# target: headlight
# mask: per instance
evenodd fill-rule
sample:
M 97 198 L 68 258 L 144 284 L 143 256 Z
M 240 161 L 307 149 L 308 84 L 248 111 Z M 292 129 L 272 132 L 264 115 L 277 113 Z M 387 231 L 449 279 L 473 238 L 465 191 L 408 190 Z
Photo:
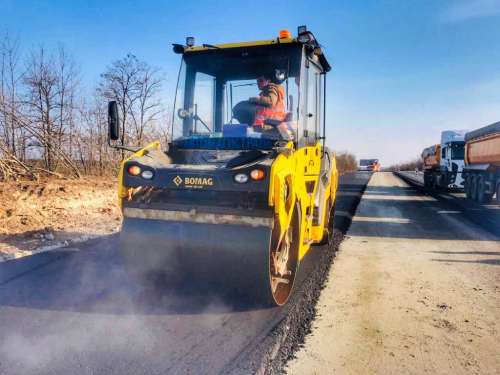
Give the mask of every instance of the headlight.
M 235 182 L 240 183 L 246 183 L 248 180 L 248 175 L 247 175 L 243 173 L 238 173 L 240 174 L 236 174 L 234 177 Z
M 146 170 L 141 173 L 141 177 L 145 179 L 152 179 L 153 177 L 153 172 L 150 170 Z
M 305 44 L 310 42 L 312 40 L 312 36 L 309 32 L 305 32 L 297 37 L 297 40 L 301 43 Z

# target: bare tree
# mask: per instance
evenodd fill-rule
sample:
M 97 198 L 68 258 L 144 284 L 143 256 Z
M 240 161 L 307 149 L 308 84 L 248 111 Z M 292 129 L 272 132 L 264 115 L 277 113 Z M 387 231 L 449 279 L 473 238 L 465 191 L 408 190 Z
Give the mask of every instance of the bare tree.
M 120 158 L 107 144 L 107 111 L 105 99 L 101 96 L 98 90 L 91 99 L 91 100 L 79 106 L 81 111 L 79 118 L 80 119 L 75 140 L 76 154 L 85 173 L 88 174 L 97 173 L 101 175 L 106 174 L 113 170 L 113 166 L 118 165 Z
M 0 126 L 2 129 L 2 134 L 4 146 L 8 149 L 11 154 L 22 160 L 25 160 L 25 138 L 22 129 L 15 120 L 19 109 L 19 102 L 18 98 L 20 81 L 22 76 L 19 72 L 19 43 L 18 39 L 14 39 L 8 34 L 6 34 L 0 42 Z
M 72 118 L 73 108 L 70 104 L 75 95 L 76 87 L 76 70 L 71 68 L 72 63 L 61 46 L 58 59 L 46 54 L 45 48 L 41 47 L 31 53 L 28 58 L 24 80 L 26 90 L 24 104 L 26 109 L 25 114 L 28 122 L 24 127 L 38 142 L 42 147 L 44 164 L 47 170 L 54 171 L 61 160 L 75 175 L 79 176 L 78 169 L 64 149 L 64 137 L 68 130 L 68 118 Z
M 75 62 L 62 45 L 59 45 L 56 63 L 57 75 L 58 97 L 57 101 L 58 111 L 57 142 L 62 148 L 65 144 L 66 151 L 68 155 L 72 155 L 73 138 L 75 127 L 74 123 L 76 110 L 75 103 L 76 99 L 75 97 L 79 84 L 79 70 Z M 67 139 L 62 139 L 67 135 Z
M 158 69 L 150 67 L 146 62 L 141 61 L 135 56 L 131 54 L 127 54 L 125 58 L 113 62 L 101 76 L 102 80 L 99 89 L 106 98 L 110 100 L 116 100 L 121 113 L 121 140 L 123 144 L 133 138 L 133 143 L 139 145 L 143 142 L 145 134 L 159 118 L 164 109 L 159 98 L 163 77 Z M 131 135 L 129 129 L 134 130 Z
M 145 130 L 152 130 L 151 128 L 152 124 L 156 121 L 163 111 L 162 104 L 158 95 L 161 88 L 163 78 L 160 74 L 158 69 L 152 68 L 145 63 L 142 63 L 137 82 L 136 81 L 137 98 L 132 108 L 131 115 L 133 122 L 133 127 L 135 131 L 135 136 L 137 144 L 140 145 L 144 140 L 144 134 Z
M 164 78 L 160 71 L 130 54 L 112 63 L 101 76 L 101 81 L 91 98 L 81 95 L 78 65 L 64 47 L 60 46 L 54 52 L 41 47 L 31 49 L 23 58 L 20 54 L 19 41 L 7 35 L 0 37 L 0 179 L 13 178 L 37 178 L 42 174 L 63 176 L 69 173 L 79 178 L 81 169 L 85 174 L 104 174 L 115 173 L 121 155 L 107 146 L 107 115 L 106 100 L 117 99 L 121 112 L 122 143 L 132 142 L 138 145 L 156 138 L 167 139 L 169 119 L 160 99 L 160 92 Z

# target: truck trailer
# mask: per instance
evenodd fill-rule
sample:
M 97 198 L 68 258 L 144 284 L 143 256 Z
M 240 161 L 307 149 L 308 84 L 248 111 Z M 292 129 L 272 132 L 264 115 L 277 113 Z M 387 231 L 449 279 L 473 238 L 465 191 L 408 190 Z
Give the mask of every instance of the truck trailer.
M 489 202 L 496 193 L 496 201 L 500 206 L 500 121 L 467 133 L 465 136 L 465 165 L 463 173 L 465 184 L 465 191 L 467 198 L 483 203 Z
M 441 140 L 440 144 L 433 145 L 424 149 L 421 156 L 423 161 L 424 177 L 424 186 L 428 189 L 452 189 L 463 188 L 464 182 L 462 175 L 464 164 L 464 136 L 467 131 L 461 130 L 446 130 L 441 133 Z

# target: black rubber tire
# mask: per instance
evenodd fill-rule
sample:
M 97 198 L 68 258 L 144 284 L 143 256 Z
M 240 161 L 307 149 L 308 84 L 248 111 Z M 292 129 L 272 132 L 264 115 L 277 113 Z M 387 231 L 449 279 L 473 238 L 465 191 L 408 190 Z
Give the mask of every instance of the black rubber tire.
M 470 178 L 471 182 L 471 191 L 470 195 L 472 200 L 476 201 L 477 199 L 477 195 L 478 185 L 477 176 L 472 175 Z
M 438 183 L 438 179 L 437 179 L 435 174 L 433 174 L 432 185 L 432 189 L 436 191 L 440 190 L 440 187 Z
M 477 201 L 480 203 L 487 203 L 491 201 L 492 195 L 493 194 L 490 194 L 486 193 L 486 187 L 485 178 L 484 176 L 480 176 L 478 177 L 477 188 Z
M 482 176 L 478 176 L 476 179 L 476 201 L 479 203 L 483 203 L 485 200 L 485 196 L 484 187 L 485 189 L 484 181 L 484 177 Z
M 429 190 L 430 186 L 429 176 L 427 172 L 424 172 L 424 188 Z
M 470 177 L 471 176 L 467 175 L 464 180 L 464 191 L 467 199 L 471 199 L 471 186 Z

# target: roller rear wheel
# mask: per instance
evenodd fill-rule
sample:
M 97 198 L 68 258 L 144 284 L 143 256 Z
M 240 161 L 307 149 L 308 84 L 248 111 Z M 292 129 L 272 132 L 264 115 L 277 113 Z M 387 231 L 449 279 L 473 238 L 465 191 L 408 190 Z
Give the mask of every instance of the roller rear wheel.
M 335 206 L 331 207 L 331 203 L 328 199 L 327 205 L 327 209 L 325 213 L 324 223 L 325 222 L 327 223 L 324 229 L 324 234 L 322 239 L 319 243 L 315 244 L 318 246 L 322 246 L 327 245 L 333 242 L 334 228 L 335 223 L 334 222 L 334 218 Z

